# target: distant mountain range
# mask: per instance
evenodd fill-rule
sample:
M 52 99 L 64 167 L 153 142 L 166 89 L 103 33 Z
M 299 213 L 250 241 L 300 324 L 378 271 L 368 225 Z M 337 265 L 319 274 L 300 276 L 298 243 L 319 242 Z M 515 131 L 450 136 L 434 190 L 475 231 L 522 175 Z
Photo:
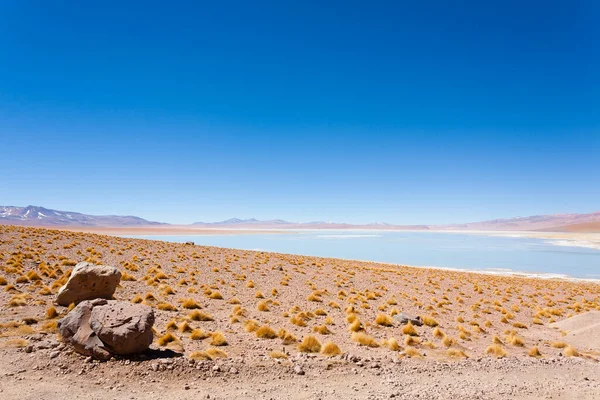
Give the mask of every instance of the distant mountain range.
M 158 222 L 150 221 L 134 216 L 113 216 L 115 215 L 101 216 L 90 215 L 74 212 L 53 210 L 42 207 L 32 205 L 25 207 L 0 206 L 0 224 L 5 224 L 35 226 L 82 226 L 105 227 L 136 226 L 165 225 Z
M 367 224 L 354 224 L 319 221 L 298 223 L 277 219 L 269 220 L 245 219 L 233 218 L 218 222 L 197 222 L 187 226 L 193 229 L 201 228 L 238 229 L 359 229 L 398 230 L 456 230 L 463 231 L 467 230 L 480 231 L 543 231 L 600 232 L 600 212 L 584 214 L 560 214 L 510 218 L 460 224 L 434 225 L 395 225 L 382 222 L 378 222 Z M 0 224 L 39 226 L 117 227 L 142 227 L 161 226 L 168 227 L 173 225 L 147 220 L 133 216 L 97 216 L 73 212 L 53 210 L 37 206 L 18 207 L 0 206 Z

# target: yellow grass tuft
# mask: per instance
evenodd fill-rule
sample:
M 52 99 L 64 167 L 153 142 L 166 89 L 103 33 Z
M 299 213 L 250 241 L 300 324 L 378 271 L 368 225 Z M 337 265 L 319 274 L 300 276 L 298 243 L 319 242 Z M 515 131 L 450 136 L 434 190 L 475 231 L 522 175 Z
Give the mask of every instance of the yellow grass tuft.
M 412 347 L 406 347 L 403 352 L 403 355 L 408 357 L 411 358 L 420 358 L 423 356 L 422 355 L 416 348 Z
M 560 341 L 556 341 L 558 342 L 553 342 L 551 343 L 551 347 L 556 348 L 562 348 L 560 349 L 567 347 L 568 345 L 567 343 Z
M 376 324 L 389 327 L 394 325 L 394 319 L 388 315 L 387 314 L 379 313 L 376 318 L 375 322 Z
M 431 316 L 427 315 L 425 315 L 421 317 L 424 325 L 431 327 L 435 327 L 439 325 L 437 321 Z
M 537 346 L 534 346 L 528 350 L 528 356 L 533 357 L 541 357 L 542 355 L 539 350 Z
M 414 336 L 418 336 L 418 333 L 416 329 L 410 321 L 402 328 L 401 332 L 406 335 Z
M 177 341 L 178 339 L 176 336 L 169 332 L 165 334 L 158 339 L 157 342 L 159 346 L 165 346 L 170 343 L 173 342 Z
M 59 316 L 58 312 L 57 311 L 54 307 L 50 307 L 46 310 L 45 317 L 47 319 L 53 319 Z
M 453 358 L 468 358 L 467 354 L 463 351 L 455 348 L 449 348 L 446 353 L 448 357 Z
M 398 342 L 396 338 L 392 337 L 388 338 L 390 339 L 384 340 L 381 345 L 393 351 L 400 351 L 401 349 L 401 347 Z
M 334 356 L 342 354 L 342 352 L 338 345 L 332 342 L 326 342 L 322 347 L 320 352 L 322 355 L 329 356 Z
M 313 327 L 313 332 L 325 335 L 333 333 L 326 327 L 328 326 L 324 325 L 319 325 L 321 326 L 317 326 Z
M 247 320 L 244 324 L 244 330 L 249 333 L 254 332 L 257 330 L 258 330 L 259 326 L 257 322 L 253 320 Z
M 224 335 L 224 334 L 219 331 L 218 331 L 211 333 L 211 340 L 210 345 L 215 346 L 226 346 L 228 343 Z
M 439 338 L 443 338 L 445 335 L 443 331 L 440 328 L 436 327 L 435 329 L 434 327 L 433 333 L 434 337 Z
M 177 309 L 176 307 L 169 303 L 163 302 L 161 302 L 157 304 L 157 308 L 160 310 L 167 311 L 176 311 Z
M 266 325 L 263 325 L 255 331 L 255 333 L 258 338 L 267 339 L 273 339 L 277 338 L 277 335 L 275 331 L 270 327 Z
M 363 332 L 355 332 L 351 334 L 351 339 L 361 345 L 374 348 L 380 346 L 374 338 L 370 336 Z
M 266 302 L 264 301 L 260 301 L 257 306 L 258 311 L 267 312 L 269 311 L 269 308 Z
M 207 332 L 206 332 L 200 328 L 196 329 L 194 329 L 191 334 L 190 337 L 191 340 L 202 340 L 207 338 L 211 336 L 211 334 Z
M 185 300 L 182 304 L 182 307 L 186 309 L 198 309 L 202 308 L 199 303 L 198 303 L 194 300 L 190 298 L 190 299 Z
M 564 355 L 568 356 L 569 357 L 579 357 L 580 355 L 578 351 L 573 347 L 569 345 L 570 346 L 565 347 L 563 351 Z
M 320 352 L 321 348 L 321 344 L 317 338 L 313 336 L 307 336 L 305 337 L 304 337 L 302 342 L 298 345 L 298 350 L 301 352 L 313 353 L 317 353 Z
M 219 299 L 219 300 L 223 299 L 223 296 L 219 293 L 221 292 L 216 291 L 212 291 L 209 296 L 210 299 Z
M 187 315 L 189 318 L 194 321 L 213 321 L 213 317 L 210 315 L 206 313 L 196 310 Z
M 456 340 L 447 336 L 444 336 L 442 340 L 443 345 L 447 347 L 450 347 L 456 343 Z
M 280 351 L 271 351 L 269 354 L 270 357 L 276 359 L 287 359 L 288 357 L 289 356 L 285 353 Z
M 497 344 L 492 344 L 486 348 L 486 354 L 490 354 L 495 356 L 499 358 L 505 357 L 507 352 L 503 349 L 501 345 Z

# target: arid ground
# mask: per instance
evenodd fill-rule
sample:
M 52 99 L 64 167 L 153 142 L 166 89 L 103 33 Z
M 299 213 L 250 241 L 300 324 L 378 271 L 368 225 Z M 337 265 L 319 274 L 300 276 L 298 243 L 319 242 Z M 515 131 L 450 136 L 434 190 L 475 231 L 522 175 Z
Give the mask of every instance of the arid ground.
M 35 228 L 0 226 L 0 399 L 86 398 L 149 399 L 207 398 L 322 399 L 344 398 L 503 399 L 509 398 L 600 399 L 600 287 L 599 283 L 500 276 L 208 247 Z M 116 266 L 124 275 L 114 298 L 153 306 L 157 317 L 152 351 L 134 357 L 97 362 L 73 352 L 59 341 L 55 324 L 69 309 L 52 304 L 58 289 L 65 283 L 74 264 L 82 260 Z M 424 326 L 402 325 L 393 317 L 401 312 L 422 316 Z

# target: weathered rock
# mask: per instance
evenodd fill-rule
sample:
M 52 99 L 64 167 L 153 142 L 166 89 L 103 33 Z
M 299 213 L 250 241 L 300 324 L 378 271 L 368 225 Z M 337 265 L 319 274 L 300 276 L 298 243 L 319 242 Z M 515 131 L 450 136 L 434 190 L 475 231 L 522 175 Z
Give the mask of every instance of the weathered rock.
M 106 348 L 104 344 L 97 336 L 90 326 L 90 317 L 94 306 L 106 304 L 108 300 L 102 299 L 98 299 L 90 301 L 83 301 L 70 312 L 65 317 L 58 321 L 58 329 L 63 341 L 72 345 L 75 350 L 81 354 L 91 356 L 95 358 L 105 360 L 110 358 L 111 354 Z
M 92 330 L 96 333 L 98 337 L 113 354 L 124 355 L 139 353 L 145 351 L 149 347 L 153 340 L 153 335 L 152 328 L 155 318 L 152 308 L 141 304 L 133 304 L 128 302 L 110 301 L 105 305 L 97 306 L 93 308 L 90 319 L 90 325 Z
M 126 355 L 145 351 L 150 345 L 152 341 L 152 326 L 154 322 L 154 314 L 151 308 L 147 306 L 118 301 L 108 301 L 104 299 L 84 300 L 65 317 L 58 322 L 58 328 L 64 342 L 72 345 L 75 350 L 81 354 L 104 360 L 110 359 L 114 355 Z
M 414 325 L 418 326 L 422 326 L 423 324 L 422 320 L 420 316 L 415 316 L 404 312 L 400 312 L 399 314 L 394 315 L 394 318 L 400 322 L 402 324 L 406 324 L 410 322 Z
M 97 265 L 86 262 L 82 262 L 77 264 L 73 270 L 69 279 L 65 285 L 59 289 L 57 297 L 57 303 L 64 306 L 67 306 L 72 303 L 77 304 L 82 301 L 100 298 L 107 299 L 111 299 L 121 279 L 121 274 L 115 267 L 102 265 Z

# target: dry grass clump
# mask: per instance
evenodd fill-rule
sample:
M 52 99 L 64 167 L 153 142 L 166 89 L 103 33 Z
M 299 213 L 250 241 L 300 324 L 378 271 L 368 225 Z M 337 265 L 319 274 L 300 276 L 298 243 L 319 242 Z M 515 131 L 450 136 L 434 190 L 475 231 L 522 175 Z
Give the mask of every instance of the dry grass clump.
M 219 331 L 218 331 L 211 333 L 211 340 L 210 345 L 215 346 L 224 346 L 228 345 L 228 343 L 223 333 Z
M 425 315 L 421 317 L 424 325 L 431 327 L 436 327 L 439 325 L 437 321 L 431 316 L 427 315 Z
M 321 326 L 317 326 L 313 327 L 313 332 L 325 335 L 331 334 L 332 332 L 328 329 L 326 325 L 319 325 Z
M 189 298 L 191 299 L 187 299 L 182 303 L 182 307 L 186 309 L 198 309 L 202 308 L 199 303 L 198 303 L 193 299 Z
M 190 337 L 191 340 L 202 340 L 207 338 L 211 336 L 211 333 L 207 332 L 206 332 L 200 328 L 199 328 L 192 330 Z
M 223 297 L 220 292 L 216 291 L 211 291 L 211 292 L 208 297 L 211 299 L 217 299 L 222 300 L 223 298 Z
M 580 355 L 578 351 L 573 347 L 569 345 L 570 346 L 565 347 L 563 351 L 564 355 L 570 357 L 579 357 Z
M 247 320 L 244 324 L 244 330 L 249 333 L 254 332 L 257 330 L 258 330 L 259 326 L 257 322 L 254 320 Z
M 447 347 L 451 347 L 452 345 L 456 344 L 456 340 L 447 336 L 444 336 L 442 340 L 443 345 Z
M 389 327 L 394 325 L 394 319 L 388 315 L 387 314 L 379 313 L 376 318 L 375 322 L 376 324 Z
M 270 357 L 276 359 L 287 359 L 288 357 L 289 356 L 285 353 L 280 351 L 271 351 L 269 354 Z
M 143 298 L 138 294 L 136 294 L 131 300 L 132 303 L 137 304 L 138 304 L 143 302 Z
M 334 343 L 329 341 L 324 344 L 321 349 L 321 354 L 327 356 L 334 356 L 339 355 L 343 353 L 337 344 Z
M 209 348 L 204 351 L 197 351 L 190 354 L 189 358 L 197 361 L 208 360 L 214 360 L 220 358 L 227 358 L 227 353 L 222 350 L 214 348 Z
M 355 342 L 359 343 L 361 345 L 374 348 L 380 346 L 378 342 L 371 336 L 363 332 L 355 332 L 351 334 L 351 339 Z
M 393 351 L 399 351 L 402 349 L 398 342 L 396 338 L 392 337 L 388 338 L 390 339 L 385 340 L 382 342 L 382 346 L 387 348 Z
M 176 336 L 169 332 L 166 333 L 157 340 L 158 345 L 162 347 L 163 346 L 165 346 L 172 342 L 178 341 L 179 340 Z
M 506 342 L 514 346 L 518 346 L 520 347 L 524 346 L 524 343 L 522 339 L 516 335 L 513 334 L 508 336 Z
M 534 346 L 528 350 L 528 356 L 533 357 L 541 357 L 542 355 L 539 350 L 537 346 Z
M 440 328 L 436 327 L 433 331 L 433 336 L 437 338 L 442 338 L 447 335 L 445 335 L 445 334 Z
M 257 306 L 258 311 L 267 312 L 269 311 L 269 308 L 266 302 L 264 301 L 260 301 Z
M 497 344 L 492 344 L 486 348 L 486 354 L 490 354 L 496 356 L 497 358 L 501 358 L 506 356 L 506 352 L 502 347 L 501 345 Z
M 176 311 L 177 309 L 176 307 L 169 303 L 165 302 L 161 302 L 157 304 L 157 308 L 160 310 L 167 311 Z
M 401 332 L 406 335 L 414 336 L 418 336 L 418 333 L 416 329 L 410 321 L 402 328 Z
M 447 356 L 451 358 L 468 358 L 468 356 L 464 351 L 454 348 L 449 348 L 446 353 Z
M 255 333 L 256 337 L 264 339 L 273 339 L 277 338 L 277 333 L 270 327 L 266 325 L 263 325 L 255 331 Z
M 317 353 L 320 352 L 321 348 L 321 344 L 317 338 L 313 336 L 307 336 L 305 337 L 304 337 L 302 342 L 298 345 L 298 350 L 301 352 L 313 353 Z
M 206 313 L 196 310 L 195 310 L 188 315 L 189 318 L 194 321 L 212 321 L 214 320 L 212 316 Z
M 522 329 L 528 329 L 527 325 L 523 324 L 525 323 L 518 322 L 514 322 L 512 325 L 517 328 Z
M 52 307 L 47 308 L 45 315 L 45 318 L 48 319 L 53 319 L 59 316 L 58 312 L 57 311 L 54 307 L 50 306 Z
M 567 343 L 560 341 L 556 341 L 558 342 L 552 342 L 550 347 L 557 348 L 561 349 L 567 347 L 568 345 Z
M 421 358 L 422 356 L 422 354 L 415 348 L 410 346 L 405 348 L 401 355 L 411 358 Z

